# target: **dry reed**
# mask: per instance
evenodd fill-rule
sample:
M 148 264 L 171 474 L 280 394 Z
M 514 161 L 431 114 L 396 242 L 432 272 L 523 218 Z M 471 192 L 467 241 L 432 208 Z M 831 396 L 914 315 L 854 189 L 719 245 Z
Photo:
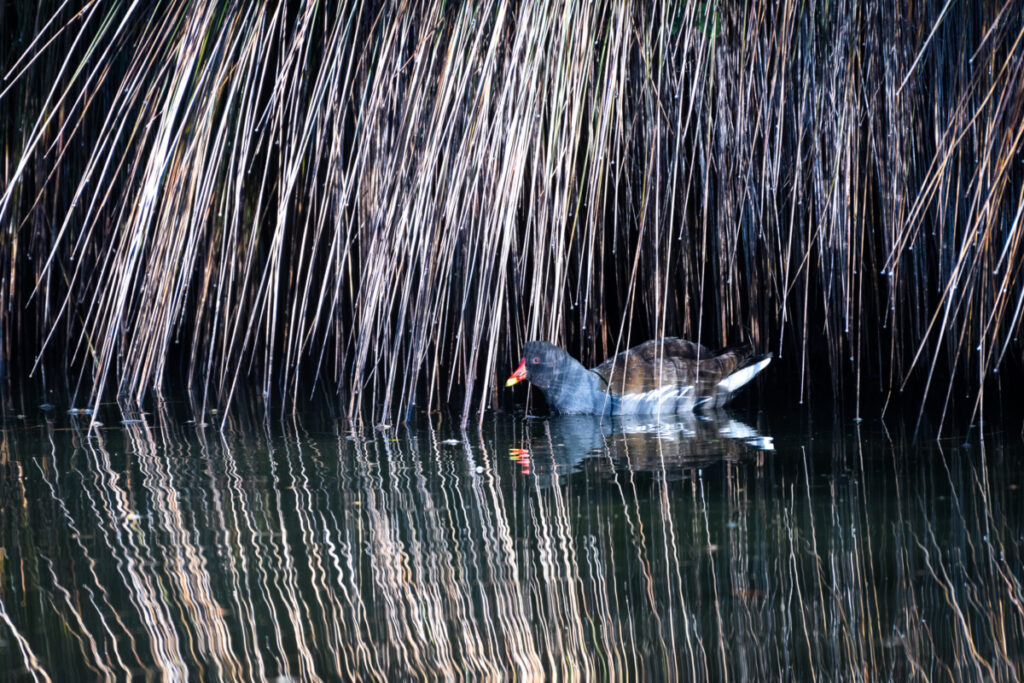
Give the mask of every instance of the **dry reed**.
M 3 11 L 0 200 L 0 363 L 20 376 L 33 369 L 95 406 L 113 390 L 131 402 L 182 384 L 205 406 L 226 406 L 247 386 L 286 407 L 318 382 L 340 393 L 350 414 L 367 408 L 377 420 L 458 400 L 463 420 L 496 401 L 498 380 L 526 338 L 549 338 L 591 362 L 650 337 L 672 333 L 715 346 L 745 337 L 782 357 L 775 373 L 798 378 L 800 401 L 817 392 L 861 400 L 913 388 L 915 397 L 969 395 L 976 410 L 1004 367 L 1020 375 L 1024 103 L 1024 10 L 1019 3 L 782 2 L 520 3 L 225 2 L 105 3 L 15 3 Z

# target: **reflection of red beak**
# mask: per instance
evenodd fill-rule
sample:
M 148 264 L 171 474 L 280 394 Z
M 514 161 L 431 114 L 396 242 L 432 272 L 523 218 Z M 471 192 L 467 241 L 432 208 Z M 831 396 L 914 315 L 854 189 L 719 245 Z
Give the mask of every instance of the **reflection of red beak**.
M 512 386 L 526 379 L 527 378 L 526 359 L 523 358 L 520 364 L 514 372 L 508 379 L 505 386 L 508 387 Z

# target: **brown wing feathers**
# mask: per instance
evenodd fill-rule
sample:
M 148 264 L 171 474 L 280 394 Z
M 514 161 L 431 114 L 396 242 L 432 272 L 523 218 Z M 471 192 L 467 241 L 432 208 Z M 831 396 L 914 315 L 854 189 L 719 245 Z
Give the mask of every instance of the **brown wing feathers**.
M 739 368 L 753 353 L 748 343 L 730 347 L 717 354 L 696 343 L 676 338 L 666 338 L 661 340 L 652 340 L 614 356 L 593 369 L 610 387 L 611 393 L 619 395 L 642 393 L 670 386 L 683 386 L 698 385 L 698 395 L 710 392 L 719 381 Z

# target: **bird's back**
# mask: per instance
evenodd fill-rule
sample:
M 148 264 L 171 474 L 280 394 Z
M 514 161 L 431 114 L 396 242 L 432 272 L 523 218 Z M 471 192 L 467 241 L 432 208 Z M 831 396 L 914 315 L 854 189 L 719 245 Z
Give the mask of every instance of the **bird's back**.
M 649 341 L 618 354 L 592 369 L 604 380 L 610 394 L 619 396 L 641 394 L 674 388 L 692 387 L 695 395 L 702 396 L 713 392 L 720 381 L 741 367 L 746 360 L 752 357 L 752 350 L 749 344 L 742 344 L 725 349 L 717 354 L 694 342 L 672 337 Z

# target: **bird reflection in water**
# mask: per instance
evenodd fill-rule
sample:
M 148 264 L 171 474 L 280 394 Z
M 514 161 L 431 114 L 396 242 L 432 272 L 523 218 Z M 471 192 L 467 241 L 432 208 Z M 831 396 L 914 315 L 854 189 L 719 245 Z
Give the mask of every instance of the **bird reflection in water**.
M 773 439 L 723 411 L 714 411 L 709 413 L 677 415 L 660 419 L 649 416 L 615 416 L 563 415 L 534 420 L 518 447 L 510 449 L 510 458 L 520 465 L 520 474 L 534 474 L 546 483 L 554 476 L 564 476 L 576 471 L 585 471 L 611 473 L 617 471 L 649 472 L 659 479 L 670 480 L 682 478 L 689 472 L 723 462 L 757 461 L 774 450 Z

